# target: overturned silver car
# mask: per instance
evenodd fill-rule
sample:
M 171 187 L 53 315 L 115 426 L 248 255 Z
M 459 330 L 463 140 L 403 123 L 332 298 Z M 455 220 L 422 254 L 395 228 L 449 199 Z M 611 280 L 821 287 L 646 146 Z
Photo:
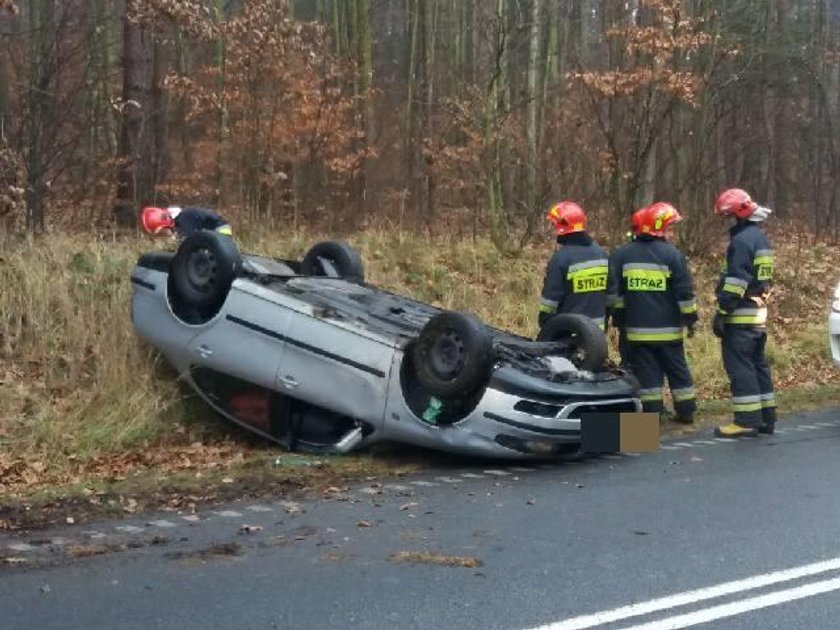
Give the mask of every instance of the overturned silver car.
M 555 316 L 537 342 L 485 326 L 473 316 L 445 311 L 365 284 L 361 256 L 343 241 L 317 243 L 300 262 L 239 253 L 230 237 L 202 231 L 184 240 L 176 252 L 142 254 L 132 272 L 132 320 L 138 335 L 157 348 L 209 405 L 229 419 L 293 451 L 342 452 L 387 440 L 471 455 L 510 458 L 542 457 L 585 450 L 621 450 L 604 446 L 604 428 L 620 418 L 625 429 L 641 409 L 636 380 L 625 371 L 605 367 L 607 348 L 605 336 L 589 319 L 573 316 Z

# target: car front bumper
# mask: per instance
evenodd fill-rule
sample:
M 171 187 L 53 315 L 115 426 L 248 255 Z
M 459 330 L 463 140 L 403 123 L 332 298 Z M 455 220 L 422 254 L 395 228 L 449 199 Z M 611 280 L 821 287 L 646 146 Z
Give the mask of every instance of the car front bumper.
M 404 403 L 390 407 L 379 439 L 392 439 L 456 453 L 474 456 L 510 459 L 526 459 L 568 454 L 584 450 L 585 425 L 592 427 L 591 423 L 605 422 L 604 426 L 610 425 L 623 414 L 641 413 L 641 401 L 631 396 L 619 396 L 601 399 L 576 400 L 558 404 L 547 404 L 489 387 L 474 410 L 462 419 L 452 424 L 436 425 L 425 422 L 412 413 Z

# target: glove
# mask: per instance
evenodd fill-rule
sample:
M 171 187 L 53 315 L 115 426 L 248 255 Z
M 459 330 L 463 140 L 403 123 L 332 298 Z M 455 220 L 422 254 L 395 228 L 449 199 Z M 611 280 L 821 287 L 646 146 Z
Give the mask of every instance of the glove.
M 697 313 L 691 313 L 683 315 L 683 325 L 687 330 L 688 337 L 691 338 L 695 336 L 696 330 L 696 326 L 698 321 L 698 317 Z
M 720 339 L 723 339 L 725 332 L 725 315 L 719 312 L 714 315 L 712 328 L 714 335 Z

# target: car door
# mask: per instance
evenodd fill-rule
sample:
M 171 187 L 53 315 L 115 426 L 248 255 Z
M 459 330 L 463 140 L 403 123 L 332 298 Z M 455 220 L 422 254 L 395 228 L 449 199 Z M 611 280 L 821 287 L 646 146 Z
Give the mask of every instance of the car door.
M 289 395 L 349 417 L 379 424 L 383 417 L 393 350 L 391 346 L 360 330 L 346 320 L 313 315 L 311 309 L 303 309 L 291 314 L 284 353 L 279 372 L 279 382 L 282 389 Z
M 246 280 L 237 280 L 220 314 L 208 325 L 201 330 L 188 342 L 187 349 L 191 370 L 200 367 L 208 368 L 270 390 L 277 388 L 277 377 L 285 347 L 285 334 L 292 311 L 276 303 L 268 289 Z

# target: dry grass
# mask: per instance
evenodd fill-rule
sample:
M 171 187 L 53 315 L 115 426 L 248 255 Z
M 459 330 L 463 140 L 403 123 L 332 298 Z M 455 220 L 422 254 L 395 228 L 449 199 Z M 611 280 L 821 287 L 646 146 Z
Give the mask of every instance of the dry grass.
M 118 460 L 120 475 L 151 467 L 185 469 L 207 465 L 208 457 L 221 466 L 246 461 L 254 446 L 230 440 L 227 428 L 183 390 L 168 371 L 134 335 L 129 316 L 131 286 L 127 279 L 138 254 L 153 247 L 147 239 L 95 240 L 89 237 L 53 236 L 36 243 L 20 243 L 0 251 L 0 478 L 8 485 L 13 476 L 18 487 L 53 478 L 73 483 L 92 471 L 96 476 L 114 475 L 110 462 Z M 536 330 L 536 307 L 545 263 L 551 251 L 551 243 L 528 247 L 516 256 L 501 255 L 488 240 L 460 240 L 374 229 L 347 237 L 362 252 L 370 282 L 447 309 L 468 310 L 494 325 L 532 336 Z M 816 386 L 837 381 L 826 346 L 826 314 L 840 248 L 824 246 L 802 248 L 791 242 L 777 245 L 779 285 L 774 302 L 770 353 L 779 387 Z M 728 393 L 716 340 L 708 333 L 716 260 L 692 261 L 701 302 L 701 331 L 688 343 L 689 357 L 702 399 L 722 398 Z M 243 250 L 297 258 L 322 235 L 300 234 L 242 236 Z M 208 456 L 183 452 L 208 446 L 217 449 Z

